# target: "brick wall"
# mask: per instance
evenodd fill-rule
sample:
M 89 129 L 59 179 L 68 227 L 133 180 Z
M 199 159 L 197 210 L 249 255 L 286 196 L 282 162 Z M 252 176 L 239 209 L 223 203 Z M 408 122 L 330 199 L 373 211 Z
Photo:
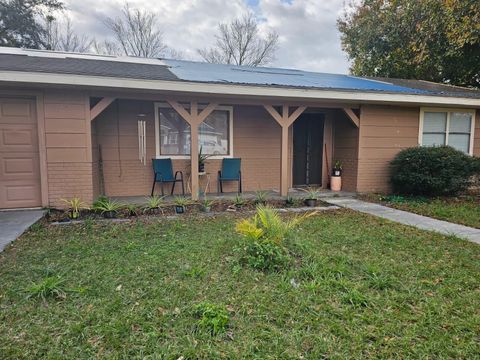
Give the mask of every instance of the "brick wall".
M 63 91 L 47 91 L 44 97 L 45 137 L 48 177 L 49 207 L 62 207 L 66 206 L 61 200 L 79 196 L 84 202 L 90 203 L 93 198 L 92 167 L 90 136 L 90 124 L 88 110 L 87 97 L 83 92 Z
M 389 182 L 390 174 L 390 162 L 400 150 L 418 145 L 419 119 L 420 107 L 384 106 L 366 105 L 361 108 L 359 139 L 359 155 L 358 166 L 357 191 L 362 192 L 376 192 L 387 193 L 391 191 Z
M 359 129 L 347 117 L 343 111 L 334 111 L 332 117 L 333 117 L 334 135 L 334 148 L 333 161 L 331 162 L 330 169 L 331 169 L 337 159 L 343 163 L 342 181 L 342 189 L 348 191 L 356 191 L 357 185 L 358 157 L 358 139 Z

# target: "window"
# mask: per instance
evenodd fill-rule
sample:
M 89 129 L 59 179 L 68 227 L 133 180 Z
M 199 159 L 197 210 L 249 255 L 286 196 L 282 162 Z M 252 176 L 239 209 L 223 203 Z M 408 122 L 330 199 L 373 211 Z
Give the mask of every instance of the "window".
M 472 154 L 473 150 L 473 137 L 475 114 L 474 110 L 454 110 L 432 109 L 421 109 L 419 143 L 423 146 L 435 146 L 448 145 L 453 147 L 468 154 Z
M 159 103 L 155 105 L 156 107 L 156 135 L 157 149 L 156 153 L 157 157 L 166 157 L 189 158 L 190 154 L 190 125 L 172 108 L 168 104 Z M 204 121 L 199 127 L 199 146 L 204 154 L 221 157 L 231 157 L 233 148 L 232 139 L 232 108 L 218 106 Z

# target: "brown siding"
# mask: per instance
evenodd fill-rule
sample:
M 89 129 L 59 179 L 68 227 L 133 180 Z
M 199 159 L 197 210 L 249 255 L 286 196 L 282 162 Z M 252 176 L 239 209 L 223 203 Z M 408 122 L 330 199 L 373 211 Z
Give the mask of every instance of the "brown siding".
M 105 182 L 105 194 L 111 196 L 123 196 L 148 195 L 151 190 L 153 176 L 150 159 L 155 158 L 154 109 L 154 103 L 148 102 L 121 100 L 114 103 L 94 121 L 96 134 L 96 140 L 102 149 L 103 167 L 103 175 Z M 233 135 L 234 157 L 242 157 L 242 174 L 244 191 L 253 191 L 261 189 L 278 189 L 280 173 L 280 151 L 281 131 L 279 126 L 261 106 L 235 106 L 233 110 Z M 147 164 L 143 165 L 138 159 L 137 115 L 140 111 L 147 115 L 141 119 L 146 120 L 147 133 Z M 210 175 L 210 192 L 217 192 L 217 173 L 221 165 L 221 160 L 209 159 L 206 164 L 206 170 Z M 189 160 L 177 159 L 173 161 L 174 171 L 182 170 L 187 181 L 189 170 Z M 235 191 L 237 185 L 233 183 L 226 186 L 225 191 Z M 205 179 L 201 176 L 201 188 L 205 188 Z M 93 159 L 96 155 L 98 148 L 94 148 Z
M 78 196 L 85 202 L 90 203 L 93 198 L 92 167 L 90 138 L 90 125 L 87 98 L 85 94 L 80 92 L 73 92 L 47 91 L 44 97 L 45 137 L 48 179 L 49 205 L 53 207 L 61 207 L 66 205 L 60 199 L 67 199 Z
M 358 160 L 358 138 L 359 130 L 343 112 L 344 111 L 335 111 L 333 114 L 334 136 L 334 149 L 333 164 L 330 164 L 330 171 L 335 161 L 339 160 L 343 163 L 342 182 L 342 189 L 348 191 L 356 191 L 357 182 Z
M 390 172 L 389 163 L 400 150 L 418 145 L 419 119 L 419 113 L 420 109 L 416 107 L 382 106 L 366 105 L 361 108 L 359 139 L 359 154 L 357 188 L 357 192 L 387 192 L 391 191 L 389 182 Z

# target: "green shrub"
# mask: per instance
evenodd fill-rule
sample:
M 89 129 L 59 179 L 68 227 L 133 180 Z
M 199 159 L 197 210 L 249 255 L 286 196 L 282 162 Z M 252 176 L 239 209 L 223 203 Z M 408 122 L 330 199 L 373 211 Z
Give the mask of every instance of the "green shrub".
M 284 265 L 289 262 L 288 252 L 284 246 L 283 241 L 290 231 L 302 221 L 315 213 L 307 213 L 301 216 L 297 216 L 288 220 L 283 220 L 280 216 L 277 210 L 269 206 L 258 205 L 256 209 L 256 213 L 252 218 L 240 220 L 236 224 L 236 231 L 247 239 L 247 243 L 244 248 L 245 252 L 244 256 L 242 260 L 251 267 L 260 270 L 278 270 Z
M 229 316 L 225 306 L 213 304 L 208 302 L 203 302 L 195 306 L 195 314 L 199 319 L 197 323 L 198 326 L 207 330 L 213 335 L 216 335 L 220 333 L 225 331 L 229 322 Z
M 447 146 L 441 146 L 439 147 L 416 147 L 403 150 L 399 153 L 391 163 L 392 167 L 391 184 L 392 182 L 394 192 L 401 194 L 434 196 L 445 195 L 453 195 L 463 191 L 469 186 L 472 176 L 480 171 L 479 159 L 471 157 L 459 151 Z
M 250 242 L 245 247 L 245 254 L 242 261 L 250 267 L 257 270 L 264 271 L 276 271 L 280 270 L 288 265 L 290 261 L 288 255 L 288 251 L 284 248 L 273 243 L 263 242 Z

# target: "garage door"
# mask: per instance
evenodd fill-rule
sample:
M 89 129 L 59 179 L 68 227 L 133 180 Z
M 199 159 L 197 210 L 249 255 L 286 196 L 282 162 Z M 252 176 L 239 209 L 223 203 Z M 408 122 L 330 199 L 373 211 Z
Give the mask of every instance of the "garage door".
M 37 125 L 34 100 L 0 98 L 0 209 L 10 208 L 37 207 L 41 205 L 40 176 Z

